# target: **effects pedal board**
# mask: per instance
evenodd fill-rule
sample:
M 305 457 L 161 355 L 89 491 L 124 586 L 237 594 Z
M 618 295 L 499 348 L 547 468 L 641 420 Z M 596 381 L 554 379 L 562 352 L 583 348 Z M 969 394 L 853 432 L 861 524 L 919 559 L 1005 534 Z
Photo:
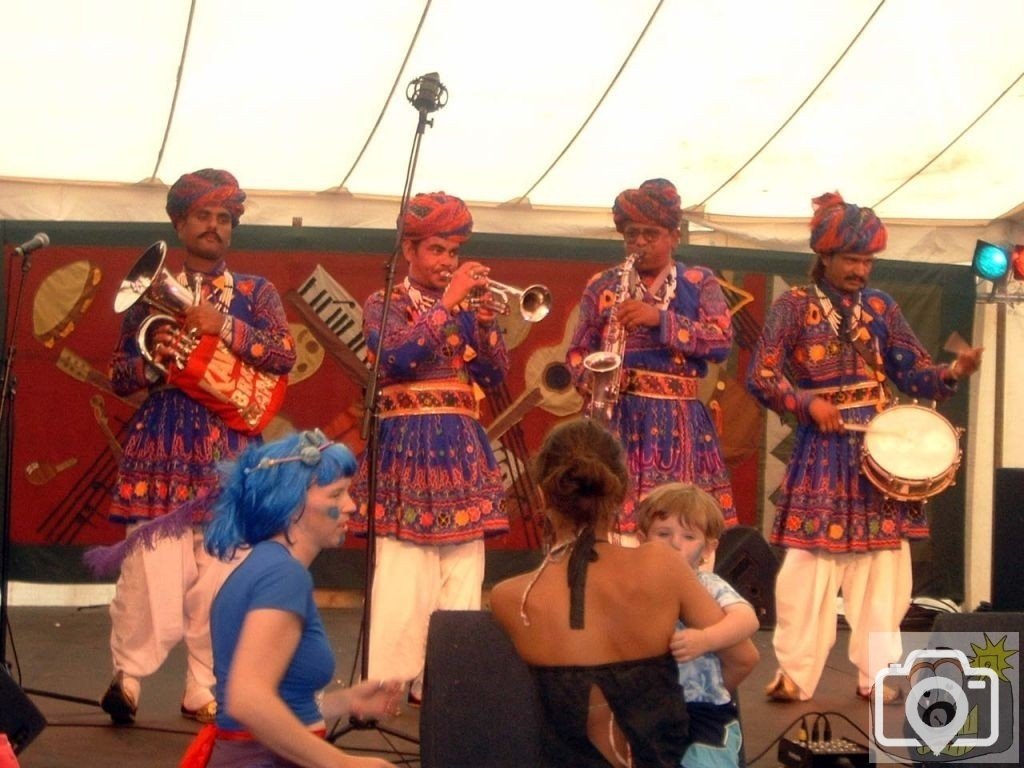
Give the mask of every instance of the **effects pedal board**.
M 779 744 L 778 763 L 789 768 L 868 768 L 868 748 L 856 742 L 843 738 L 837 738 L 826 741 L 794 741 L 783 737 Z

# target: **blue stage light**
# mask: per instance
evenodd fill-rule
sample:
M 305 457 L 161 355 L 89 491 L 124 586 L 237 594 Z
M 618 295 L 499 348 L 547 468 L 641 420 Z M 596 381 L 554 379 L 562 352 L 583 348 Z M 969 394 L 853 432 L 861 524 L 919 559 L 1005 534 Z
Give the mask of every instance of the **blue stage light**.
M 1010 265 L 1009 253 L 1006 249 L 986 241 L 978 240 L 975 247 L 972 263 L 972 270 L 974 274 L 983 279 L 995 282 L 1001 280 L 1007 275 Z

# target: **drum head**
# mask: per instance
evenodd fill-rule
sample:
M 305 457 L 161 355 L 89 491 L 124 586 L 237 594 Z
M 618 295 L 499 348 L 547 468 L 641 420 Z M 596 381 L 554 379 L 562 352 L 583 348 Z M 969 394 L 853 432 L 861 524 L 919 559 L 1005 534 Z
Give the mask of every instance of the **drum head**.
M 907 480 L 926 480 L 944 475 L 951 467 L 958 463 L 959 435 L 948 421 L 934 410 L 916 405 L 899 405 L 882 412 L 871 421 L 864 439 L 864 447 L 871 460 L 891 476 Z

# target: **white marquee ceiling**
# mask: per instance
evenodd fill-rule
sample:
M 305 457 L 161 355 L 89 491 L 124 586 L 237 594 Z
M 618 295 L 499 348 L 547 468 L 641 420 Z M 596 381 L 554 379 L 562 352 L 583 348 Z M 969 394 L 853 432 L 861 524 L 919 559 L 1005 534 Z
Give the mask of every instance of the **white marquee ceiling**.
M 987 222 L 1012 216 L 1024 201 L 1024 51 L 1023 0 L 520 0 L 194 0 L 2 0 L 0 26 L 6 32 L 0 60 L 4 112 L 0 138 L 0 218 L 37 218 L 44 205 L 20 206 L 19 184 L 25 179 L 129 185 L 172 181 L 184 172 L 211 165 L 231 169 L 249 191 L 316 192 L 341 188 L 356 196 L 400 197 L 419 115 L 406 98 L 406 86 L 419 75 L 437 71 L 449 97 L 423 133 L 414 190 L 443 189 L 471 201 L 606 211 L 617 192 L 656 175 L 674 180 L 686 205 L 714 219 L 808 217 L 810 197 L 833 188 L 887 219 Z M 55 218 L 76 215 L 55 205 Z

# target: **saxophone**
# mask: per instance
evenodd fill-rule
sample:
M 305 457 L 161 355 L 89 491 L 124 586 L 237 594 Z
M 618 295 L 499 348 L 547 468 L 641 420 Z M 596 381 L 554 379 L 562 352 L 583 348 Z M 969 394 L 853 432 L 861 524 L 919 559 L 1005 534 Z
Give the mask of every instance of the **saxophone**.
M 592 374 L 590 398 L 585 411 L 585 415 L 606 425 L 610 423 L 622 386 L 622 366 L 625 350 L 627 333 L 618 318 L 619 307 L 631 295 L 633 268 L 640 255 L 631 252 L 617 269 L 619 278 L 613 303 L 610 309 L 601 349 L 586 356 L 582 366 Z

